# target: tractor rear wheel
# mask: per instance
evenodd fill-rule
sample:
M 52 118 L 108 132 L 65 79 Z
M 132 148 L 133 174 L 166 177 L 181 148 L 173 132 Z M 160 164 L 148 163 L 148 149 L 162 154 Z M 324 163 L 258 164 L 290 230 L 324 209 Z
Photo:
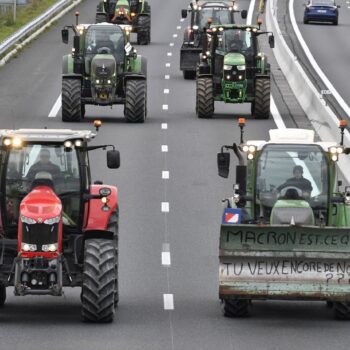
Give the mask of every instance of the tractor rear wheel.
M 196 86 L 196 111 L 198 118 L 212 118 L 214 111 L 214 99 L 213 82 L 211 78 L 203 77 L 205 78 L 198 78 Z
M 82 300 L 82 317 L 84 321 L 104 323 L 112 321 L 115 313 L 114 302 L 115 276 L 115 244 L 113 240 L 101 239 L 90 239 L 85 242 L 84 255 L 83 281 L 81 298 Z
M 82 116 L 81 90 L 81 83 L 79 79 L 63 79 L 62 84 L 62 121 L 67 122 L 78 122 L 81 120 Z
M 107 22 L 107 15 L 105 14 L 96 14 L 95 22 L 96 24 L 98 23 L 102 23 Z
M 6 288 L 4 284 L 2 283 L 0 283 L 0 307 L 3 307 L 5 303 L 6 299 Z
M 225 317 L 233 318 L 238 317 L 245 317 L 249 316 L 251 303 L 250 304 L 250 300 L 230 299 L 226 300 L 222 300 L 222 310 Z
M 196 71 L 189 71 L 184 70 L 183 72 L 183 76 L 185 80 L 192 80 L 196 78 Z
M 126 83 L 125 103 L 124 114 L 125 117 L 128 122 L 138 123 L 142 123 L 146 120 L 147 104 L 147 95 L 146 80 L 128 80 Z
M 140 16 L 138 17 L 138 21 L 137 44 L 140 45 L 148 45 L 151 41 L 151 20 L 150 16 Z
M 252 112 L 253 116 L 257 119 L 268 119 L 270 115 L 270 80 L 268 79 L 257 79 L 255 85 L 255 99 L 253 103 L 252 104 Z
M 119 216 L 118 211 L 115 211 L 111 216 L 109 220 L 108 226 L 107 230 L 113 232 L 113 233 L 115 244 L 115 277 L 114 298 L 114 307 L 116 308 L 118 305 L 119 300 L 118 275 L 118 260 L 119 254 L 118 250 L 119 230 Z
M 335 318 L 341 320 L 350 320 L 350 303 L 348 302 L 334 302 L 333 307 Z

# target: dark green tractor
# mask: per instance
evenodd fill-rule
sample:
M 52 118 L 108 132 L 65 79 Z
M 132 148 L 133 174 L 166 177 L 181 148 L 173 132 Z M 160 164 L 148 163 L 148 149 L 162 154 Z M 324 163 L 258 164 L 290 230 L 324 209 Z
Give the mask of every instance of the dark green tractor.
M 128 25 L 132 26 L 132 32 L 137 33 L 137 43 L 141 45 L 148 45 L 151 41 L 151 7 L 147 1 L 143 0 L 102 0 L 97 6 L 96 19 L 96 23 L 108 22 L 108 23 Z
M 190 26 L 184 30 L 184 36 L 180 56 L 180 70 L 182 70 L 185 79 L 194 79 L 196 76 L 196 68 L 199 61 L 199 56 L 203 49 L 205 30 L 209 26 L 208 22 L 214 25 L 233 24 L 235 23 L 235 13 L 241 12 L 241 16 L 244 20 L 247 16 L 247 11 L 245 10 L 240 11 L 234 1 L 196 0 L 192 0 L 188 8 L 181 11 L 182 18 L 187 18 L 188 13 L 190 16 Z
M 211 118 L 214 113 L 214 101 L 221 101 L 227 103 L 251 103 L 251 113 L 257 119 L 268 119 L 270 114 L 270 66 L 264 53 L 260 52 L 258 38 L 260 35 L 265 34 L 269 35 L 269 44 L 272 49 L 274 46 L 274 35 L 270 32 L 260 31 L 260 23 L 258 26 L 252 25 L 234 25 L 212 26 L 207 31 L 206 42 L 197 71 L 196 110 L 198 118 Z
M 85 105 L 97 105 L 101 106 L 124 105 L 124 115 L 127 121 L 141 123 L 145 121 L 147 112 L 147 62 L 144 57 L 138 56 L 128 40 L 128 27 L 105 23 L 100 24 L 78 24 L 66 27 L 62 31 L 62 39 L 64 43 L 68 43 L 70 29 L 74 30 L 74 46 L 71 54 L 63 56 L 62 87 L 62 120 L 66 122 L 79 122 L 85 116 Z

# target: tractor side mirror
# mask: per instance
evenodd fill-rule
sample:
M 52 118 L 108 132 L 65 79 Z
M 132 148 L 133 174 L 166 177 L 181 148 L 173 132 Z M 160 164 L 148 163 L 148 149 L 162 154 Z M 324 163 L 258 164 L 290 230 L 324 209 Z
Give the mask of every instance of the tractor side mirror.
M 242 19 L 246 19 L 247 17 L 247 10 L 242 10 L 241 13 L 241 17 Z
M 182 9 L 181 11 L 181 15 L 183 19 L 187 18 L 187 10 L 186 9 Z
M 268 40 L 269 42 L 270 48 L 274 48 L 275 46 L 275 42 L 274 35 L 270 35 Z
M 228 178 L 229 173 L 230 159 L 230 153 L 225 152 L 221 152 L 217 154 L 217 158 L 218 174 L 219 176 L 224 178 Z
M 120 155 L 119 151 L 115 150 L 110 150 L 108 151 L 107 152 L 107 167 L 110 169 L 118 169 L 120 166 Z
M 341 5 L 337 5 L 337 8 L 341 8 Z
M 69 30 L 65 28 L 66 29 L 62 29 L 61 33 L 62 37 L 62 42 L 66 44 L 68 44 L 69 40 Z

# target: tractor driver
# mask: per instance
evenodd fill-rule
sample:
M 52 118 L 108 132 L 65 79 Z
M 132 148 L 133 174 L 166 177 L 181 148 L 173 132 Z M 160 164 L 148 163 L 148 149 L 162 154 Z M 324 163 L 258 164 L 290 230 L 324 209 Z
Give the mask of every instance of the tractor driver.
M 234 35 L 233 39 L 230 44 L 229 48 L 231 52 L 240 52 L 245 48 L 243 40 L 241 40 L 241 38 L 240 31 L 239 33 L 238 31 L 234 33 Z
M 282 190 L 287 187 L 295 187 L 301 190 L 302 192 L 302 196 L 305 198 L 309 198 L 313 188 L 310 181 L 303 177 L 303 167 L 299 165 L 298 165 L 293 168 L 293 177 L 286 180 L 286 182 L 278 187 L 277 186 L 278 193 Z M 287 190 L 286 194 L 287 196 L 288 192 Z
M 58 180 L 62 179 L 62 174 L 60 169 L 57 165 L 53 164 L 50 160 L 50 151 L 46 148 L 42 148 L 40 151 L 39 155 L 39 159 L 36 163 L 31 166 L 28 172 L 27 177 L 28 180 L 33 181 L 35 178 L 37 173 L 42 172 L 46 172 L 50 173 L 55 183 Z

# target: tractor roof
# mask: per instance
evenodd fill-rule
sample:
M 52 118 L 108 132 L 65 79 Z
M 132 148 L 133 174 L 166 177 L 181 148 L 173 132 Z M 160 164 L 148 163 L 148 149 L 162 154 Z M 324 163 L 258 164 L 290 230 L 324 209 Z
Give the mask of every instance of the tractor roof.
M 233 7 L 235 2 L 236 1 L 215 1 L 205 0 L 201 0 L 199 1 L 192 1 L 192 5 L 197 5 L 197 6 L 202 8 L 215 7 L 222 7 L 224 8 L 229 7 Z
M 216 24 L 212 24 L 209 29 L 218 28 L 216 29 L 223 28 L 223 30 L 237 29 L 246 30 L 248 27 L 250 31 L 251 30 L 253 29 L 257 32 L 259 30 L 259 26 L 255 25 L 239 24 L 226 24 L 222 25 Z
M 338 144 L 335 142 L 315 142 L 315 133 L 313 130 L 301 129 L 287 128 L 289 129 L 275 129 L 269 130 L 270 139 L 269 141 L 261 140 L 251 140 L 246 143 L 249 145 L 255 145 L 260 151 L 266 144 L 293 144 L 312 145 L 316 145 L 321 146 L 323 150 L 328 151 L 329 147 L 335 146 Z
M 0 139 L 7 138 L 20 137 L 23 141 L 36 142 L 55 142 L 62 143 L 67 140 L 78 139 L 82 139 L 86 141 L 92 140 L 97 134 L 89 130 L 82 130 L 60 129 L 24 129 L 10 130 L 4 129 L 0 131 Z

